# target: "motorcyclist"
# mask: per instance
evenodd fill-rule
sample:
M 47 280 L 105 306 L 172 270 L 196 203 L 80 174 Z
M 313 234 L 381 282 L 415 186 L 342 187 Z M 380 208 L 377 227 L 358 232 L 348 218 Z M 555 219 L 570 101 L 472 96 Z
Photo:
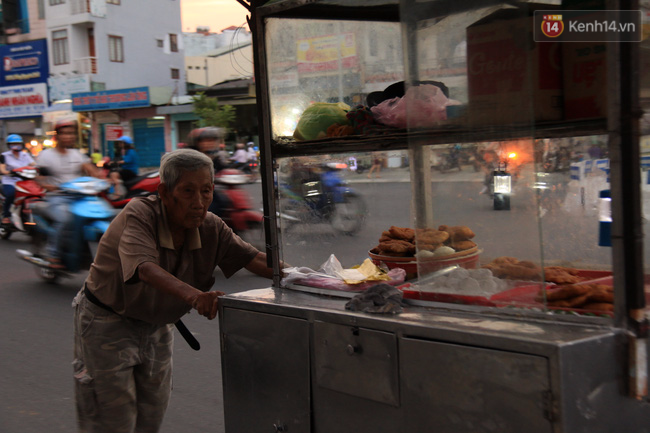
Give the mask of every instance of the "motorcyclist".
M 36 180 L 47 190 L 48 215 L 53 221 L 53 230 L 49 231 L 46 245 L 44 258 L 49 262 L 52 268 L 64 269 L 61 259 L 63 244 L 67 233 L 71 231 L 73 219 L 69 209 L 72 197 L 61 193 L 59 186 L 80 176 L 85 175 L 100 177 L 100 170 L 92 163 L 87 155 L 81 153 L 75 146 L 77 142 L 78 124 L 75 119 L 61 119 L 55 123 L 56 141 L 56 147 L 43 150 L 36 159 L 36 164 L 40 170 L 40 175 Z
M 187 147 L 201 152 L 210 157 L 213 161 L 215 173 L 229 166 L 229 155 L 225 148 L 225 129 L 216 127 L 204 127 L 195 129 L 190 132 Z
M 123 153 L 120 159 L 116 158 L 118 167 L 110 172 L 109 177 L 115 186 L 114 198 L 118 198 L 126 195 L 126 189 L 123 185 L 124 182 L 134 178 L 138 175 L 139 167 L 138 157 L 133 145 L 133 139 L 129 136 L 124 135 L 118 138 L 119 147 L 115 150 Z
M 231 158 L 233 168 L 244 169 L 250 158 L 248 152 L 244 143 L 237 143 L 235 152 Z
M 483 164 L 482 164 L 484 175 L 484 186 L 480 194 L 487 194 L 492 195 L 491 189 L 494 178 L 494 171 L 498 168 L 499 162 L 499 158 L 496 152 L 492 150 L 487 150 L 483 156 Z
M 21 136 L 17 134 L 10 134 L 5 141 L 10 150 L 0 154 L 0 174 L 4 175 L 2 179 L 3 192 L 5 199 L 3 206 L 2 223 L 4 225 L 11 224 L 10 215 L 10 210 L 15 198 L 15 185 L 18 179 L 11 175 L 11 170 L 30 165 L 35 165 L 35 162 L 30 153 L 24 151 L 25 147 L 24 142 Z
M 188 148 L 196 150 L 210 157 L 213 161 L 214 170 L 215 174 L 229 166 L 229 157 L 228 153 L 225 149 L 225 131 L 223 128 L 211 127 L 204 127 L 192 130 L 188 137 Z M 213 200 L 208 210 L 218 215 L 222 216 L 231 203 L 227 196 L 215 188 L 213 195 Z

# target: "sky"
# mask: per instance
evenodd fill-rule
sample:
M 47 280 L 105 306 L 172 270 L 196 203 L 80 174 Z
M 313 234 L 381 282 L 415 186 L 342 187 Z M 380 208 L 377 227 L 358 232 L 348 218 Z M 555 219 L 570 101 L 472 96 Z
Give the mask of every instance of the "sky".
M 194 32 L 197 26 L 206 26 L 210 27 L 210 31 L 217 33 L 223 29 L 232 26 L 238 26 L 245 25 L 248 13 L 247 9 L 235 0 L 181 0 L 181 10 L 182 30 L 185 32 Z

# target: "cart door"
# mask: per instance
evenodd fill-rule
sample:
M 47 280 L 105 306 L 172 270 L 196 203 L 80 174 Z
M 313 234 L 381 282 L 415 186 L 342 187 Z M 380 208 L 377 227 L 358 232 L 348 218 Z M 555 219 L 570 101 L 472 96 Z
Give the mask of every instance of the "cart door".
M 423 340 L 404 338 L 400 340 L 400 360 L 402 383 L 402 398 L 405 416 L 406 432 L 467 433 L 497 432 L 502 433 L 551 433 L 552 429 L 549 413 L 550 390 L 548 361 L 545 357 Z
M 294 433 L 310 433 L 309 325 L 305 320 L 229 308 L 225 307 L 221 323 L 223 388 L 225 424 L 227 433 L 241 433 L 287 431 Z

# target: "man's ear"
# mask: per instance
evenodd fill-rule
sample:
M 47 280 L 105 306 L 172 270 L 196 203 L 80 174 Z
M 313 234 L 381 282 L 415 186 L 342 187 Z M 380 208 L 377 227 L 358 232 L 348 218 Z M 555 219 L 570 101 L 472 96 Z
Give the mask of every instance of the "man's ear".
M 161 199 L 165 200 L 167 197 L 169 192 L 166 185 L 162 183 L 160 183 L 157 188 L 158 193 L 161 198 Z

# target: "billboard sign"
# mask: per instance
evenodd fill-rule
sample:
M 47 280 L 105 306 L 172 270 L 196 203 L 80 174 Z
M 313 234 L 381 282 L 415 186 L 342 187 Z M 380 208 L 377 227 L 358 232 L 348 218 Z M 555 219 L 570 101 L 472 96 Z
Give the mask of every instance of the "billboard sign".
M 149 87 L 132 88 L 91 92 L 74 93 L 71 95 L 72 101 L 72 108 L 74 112 L 85 111 L 93 111 L 123 109 L 146 107 L 150 106 Z
M 109 141 L 117 141 L 120 137 L 124 135 L 124 129 L 121 125 L 107 124 L 105 126 L 105 132 L 106 140 Z
M 16 86 L 0 87 L 0 118 L 23 117 L 40 116 L 47 107 L 47 85 L 44 83 Z
M 335 71 L 339 69 L 348 69 L 358 66 L 355 35 L 354 33 L 345 33 L 338 35 L 333 35 L 297 40 L 297 68 L 299 73 L 305 73 L 331 71 Z
M 47 83 L 49 72 L 46 39 L 40 39 L 27 42 L 5 45 L 0 46 L 0 54 L 3 64 L 0 74 L 0 87 L 39 83 Z

